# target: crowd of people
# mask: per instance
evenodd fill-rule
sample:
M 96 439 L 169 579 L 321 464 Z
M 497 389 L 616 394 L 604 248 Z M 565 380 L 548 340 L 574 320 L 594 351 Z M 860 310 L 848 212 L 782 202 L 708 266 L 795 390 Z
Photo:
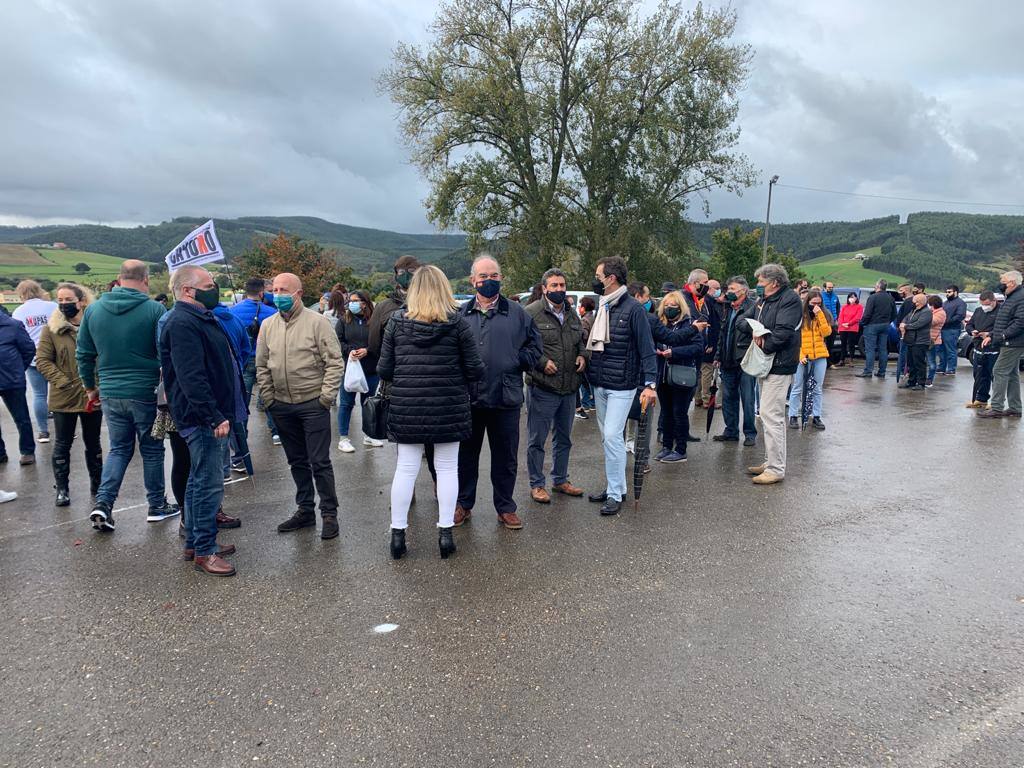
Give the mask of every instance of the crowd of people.
M 139 260 L 124 261 L 116 284 L 96 300 L 88 289 L 71 282 L 58 286 L 54 303 L 34 280 L 17 286 L 24 302 L 10 318 L 0 313 L 0 394 L 18 427 L 21 464 L 34 463 L 35 443 L 55 438 L 52 460 L 56 507 L 70 506 L 71 450 L 79 422 L 93 501 L 90 519 L 97 532 L 115 532 L 114 506 L 137 443 L 141 455 L 149 522 L 178 518 L 184 559 L 211 576 L 231 576 L 233 545 L 219 543 L 219 532 L 243 524 L 223 510 L 224 479 L 251 471 L 247 430 L 254 395 L 274 444 L 282 446 L 295 487 L 295 510 L 276 527 L 283 534 L 318 525 L 325 541 L 339 536 L 339 505 L 332 459 L 332 408 L 337 407 L 338 450 L 352 454 L 351 415 L 359 396 L 386 410 L 386 437 L 396 445 L 397 461 L 390 494 L 392 558 L 405 556 L 409 509 L 424 456 L 433 480 L 438 507 L 438 548 L 443 559 L 456 552 L 454 529 L 470 521 L 477 504 L 481 450 L 486 437 L 489 446 L 491 501 L 499 523 L 511 531 L 524 527 L 516 505 L 521 410 L 527 408 L 527 472 L 532 502 L 548 505 L 555 493 L 579 499 L 586 492 L 570 480 L 573 422 L 595 413 L 603 448 L 605 487 L 587 496 L 604 517 L 619 514 L 627 491 L 627 452 L 648 447 L 627 440 L 627 422 L 645 417 L 658 427 L 657 463 L 682 464 L 692 443 L 690 408 L 714 407 L 713 393 L 718 382 L 725 429 L 713 441 L 756 446 L 759 417 L 765 456 L 747 469 L 756 485 L 773 485 L 786 477 L 786 429 L 806 422 L 823 431 L 822 387 L 829 367 L 847 365 L 862 335 L 866 359 L 859 377 L 886 377 L 890 323 L 900 334 L 897 374 L 903 389 L 923 390 L 939 375 L 956 375 L 957 347 L 963 329 L 972 337 L 974 382 L 970 406 L 986 418 L 1021 417 L 1018 367 L 1024 352 L 1024 298 L 1019 271 L 1002 274 L 1001 303 L 993 292 L 981 293 L 979 309 L 966 322 L 966 306 L 953 285 L 943 299 L 927 295 L 923 285 L 901 285 L 899 309 L 882 280 L 862 306 L 858 293 L 839 298 L 832 285 L 791 284 L 786 268 L 774 263 L 759 267 L 753 288 L 742 275 L 718 281 L 696 268 L 681 288 L 667 283 L 658 302 L 640 282 L 630 282 L 626 260 L 612 256 L 597 262 L 589 295 L 574 306 L 561 270 L 547 269 L 528 303 L 505 295 L 499 261 L 482 253 L 471 264 L 472 298 L 460 305 L 442 271 L 404 255 L 394 264 L 394 289 L 376 304 L 367 292 L 335 286 L 309 307 L 300 278 L 288 273 L 246 281 L 244 298 L 229 308 L 221 304 L 219 286 L 203 266 L 183 266 L 171 274 L 172 309 L 149 297 L 149 268 Z M 165 439 L 171 444 L 171 503 L 165 488 Z M 347 385 L 346 367 L 361 374 L 358 387 Z M 104 458 L 100 440 L 104 417 L 110 442 Z M 383 440 L 365 434 L 364 449 L 381 448 Z M 25 391 L 32 386 L 35 436 Z M 550 435 L 552 455 L 549 474 L 545 452 Z M 0 463 L 9 460 L 0 438 Z

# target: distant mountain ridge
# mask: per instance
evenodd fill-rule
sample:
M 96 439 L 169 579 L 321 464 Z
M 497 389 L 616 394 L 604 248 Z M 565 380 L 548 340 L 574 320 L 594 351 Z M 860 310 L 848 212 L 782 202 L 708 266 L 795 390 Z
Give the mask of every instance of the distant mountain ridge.
M 938 285 L 947 282 L 991 282 L 993 268 L 1007 263 L 1020 252 L 1019 241 L 1024 240 L 1024 216 L 1010 216 L 923 212 L 911 214 L 903 225 L 897 215 L 854 222 L 819 222 L 771 225 L 770 242 L 780 251 L 793 253 L 799 260 L 881 246 L 881 255 L 872 257 L 872 267 Z M 340 224 L 313 217 L 250 216 L 233 219 L 216 219 L 217 232 L 229 257 L 247 248 L 256 240 L 266 240 L 282 232 L 317 241 L 340 252 L 342 262 L 359 274 L 388 270 L 397 256 L 410 253 L 424 262 L 438 264 L 453 278 L 468 272 L 469 256 L 464 234 L 408 234 Z M 157 262 L 204 218 L 180 217 L 161 224 L 122 228 L 99 225 L 47 226 L 25 228 L 0 226 L 0 243 L 31 244 L 62 242 L 74 249 Z M 711 234 L 718 229 L 737 227 L 747 231 L 763 226 L 762 222 L 724 218 L 713 222 L 690 222 L 695 248 L 706 255 L 712 250 Z

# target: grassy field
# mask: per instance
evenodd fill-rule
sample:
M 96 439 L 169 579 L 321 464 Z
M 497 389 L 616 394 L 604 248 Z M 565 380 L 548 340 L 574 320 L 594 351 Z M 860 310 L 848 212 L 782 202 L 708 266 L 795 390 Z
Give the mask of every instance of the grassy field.
M 881 250 L 877 247 L 854 252 L 831 254 L 803 262 L 799 265 L 808 275 L 809 281 L 813 284 L 820 284 L 826 280 L 832 280 L 837 286 L 850 287 L 871 287 L 880 279 L 885 279 L 892 286 L 905 281 L 905 277 L 864 268 L 862 261 L 853 258 L 856 254 L 861 253 L 867 256 L 878 255 Z
M 121 259 L 106 255 L 73 250 L 33 249 L 24 246 L 0 245 L 0 277 L 11 279 L 22 279 L 29 278 L 38 280 L 47 279 L 57 282 L 64 280 L 79 280 L 92 282 L 113 280 L 117 275 L 121 264 Z M 90 265 L 90 272 L 80 274 L 75 271 L 74 266 L 80 262 Z

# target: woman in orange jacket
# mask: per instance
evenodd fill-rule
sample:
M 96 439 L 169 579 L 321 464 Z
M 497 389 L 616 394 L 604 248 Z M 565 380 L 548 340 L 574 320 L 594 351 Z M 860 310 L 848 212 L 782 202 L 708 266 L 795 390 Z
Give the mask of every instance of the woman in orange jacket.
M 796 428 L 800 427 L 801 406 L 803 399 L 804 381 L 808 375 L 813 376 L 807 395 L 812 404 L 812 424 L 815 429 L 824 430 L 825 426 L 821 418 L 822 404 L 822 387 L 826 372 L 829 353 L 827 340 L 831 334 L 832 322 L 831 314 L 822 304 L 822 296 L 819 289 L 813 288 L 804 296 L 801 335 L 800 364 L 794 376 L 789 403 L 789 427 Z

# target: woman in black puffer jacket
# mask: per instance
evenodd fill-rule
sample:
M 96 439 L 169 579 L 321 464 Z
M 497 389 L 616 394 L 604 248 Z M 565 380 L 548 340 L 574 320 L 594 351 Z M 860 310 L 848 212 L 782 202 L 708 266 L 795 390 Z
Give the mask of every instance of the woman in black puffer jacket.
M 458 444 L 471 436 L 470 387 L 484 376 L 484 366 L 468 323 L 459 313 L 447 279 L 441 270 L 432 266 L 422 266 L 416 272 L 409 287 L 405 310 L 394 315 L 386 324 L 377 373 L 389 385 L 388 438 L 398 444 L 398 459 L 391 491 L 391 554 L 397 560 L 406 552 L 405 534 L 409 508 L 425 445 L 433 445 L 439 508 L 439 545 L 441 557 L 446 558 L 456 550 L 452 534 L 458 490 Z

